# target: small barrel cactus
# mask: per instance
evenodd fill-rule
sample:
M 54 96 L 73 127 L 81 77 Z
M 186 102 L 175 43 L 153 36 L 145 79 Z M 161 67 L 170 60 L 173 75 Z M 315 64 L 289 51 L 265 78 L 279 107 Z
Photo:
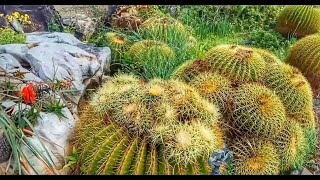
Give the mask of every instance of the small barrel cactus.
M 290 34 L 296 34 L 296 36 L 300 38 L 305 36 L 319 32 L 320 32 L 320 14 L 318 10 L 314 7 L 310 5 L 287 5 L 280 14 L 278 18 L 276 29 L 286 37 Z
M 285 62 L 299 69 L 308 80 L 313 89 L 315 94 L 319 94 L 320 86 L 320 66 L 318 62 L 319 62 L 320 54 L 320 33 L 318 34 L 310 35 L 303 38 L 298 41 L 294 44 L 290 50 L 289 54 L 286 59 Z
M 279 97 L 275 95 L 273 91 L 261 85 L 255 84 L 245 84 L 236 89 L 233 95 L 231 115 L 233 120 L 238 128 L 247 133 L 253 135 L 266 138 L 272 138 L 277 136 L 280 132 L 284 125 L 286 118 L 285 109 Z
M 226 106 L 226 103 L 229 97 L 229 95 L 231 91 L 232 85 L 231 81 L 224 77 L 216 73 L 205 72 L 194 77 L 188 84 L 196 89 L 197 89 L 201 96 L 207 99 L 211 102 L 217 105 L 222 110 L 224 110 Z
M 266 63 L 261 55 L 250 48 L 245 47 L 237 45 L 221 45 L 214 47 L 207 52 L 205 56 L 204 60 L 208 62 L 210 69 L 219 72 L 227 77 L 233 82 L 239 83 L 244 82 L 251 82 L 258 81 L 263 75 L 265 71 L 266 67 Z
M 147 61 L 151 61 L 156 63 L 162 61 L 169 61 L 174 59 L 175 57 L 175 52 L 166 44 L 158 41 L 148 40 L 143 40 L 133 44 L 128 51 L 129 56 L 132 58 L 133 62 L 139 65 Z
M 185 62 L 181 65 L 173 72 L 171 77 L 174 79 L 178 79 L 180 80 L 188 83 L 189 82 L 196 76 L 204 72 L 210 72 L 210 69 L 209 64 L 207 61 L 199 59 L 195 59 L 193 60 L 189 60 Z
M 243 138 L 236 138 L 231 144 L 230 149 L 233 153 L 234 156 L 233 161 L 234 165 L 232 170 L 234 174 L 241 175 L 278 175 L 280 172 L 280 159 L 275 146 L 269 141 L 264 140 L 260 138 L 241 137 Z
M 178 21 L 170 17 L 152 17 L 148 19 L 140 26 L 140 31 L 143 37 L 146 38 L 153 39 L 164 42 L 170 44 L 186 45 L 184 44 L 188 42 L 189 42 L 190 33 L 184 25 Z
M 121 59 L 122 58 L 124 53 L 130 46 L 130 41 L 123 35 L 113 32 L 109 32 L 105 34 L 106 41 L 107 41 L 112 53 L 112 59 L 117 60 Z

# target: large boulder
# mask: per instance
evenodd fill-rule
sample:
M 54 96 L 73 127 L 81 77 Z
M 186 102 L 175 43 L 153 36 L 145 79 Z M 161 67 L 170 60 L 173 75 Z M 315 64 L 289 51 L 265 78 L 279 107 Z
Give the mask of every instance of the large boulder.
M 30 17 L 28 18 L 31 22 L 31 24 L 27 23 L 20 22 L 21 25 L 25 33 L 40 31 L 49 31 L 49 29 L 50 25 L 55 24 L 56 26 L 56 30 L 63 31 L 62 21 L 61 18 L 58 13 L 55 9 L 53 5 L 0 5 L 0 14 L 4 14 L 5 15 L 1 18 L 0 19 L 0 27 L 2 26 L 6 26 L 10 25 L 10 23 L 6 17 L 11 16 L 13 16 L 13 12 L 17 12 L 21 15 L 26 15 L 26 14 Z
M 78 104 L 87 87 L 99 84 L 103 81 L 103 75 L 110 70 L 111 53 L 109 47 L 96 47 L 92 45 L 83 43 L 70 34 L 62 33 L 35 32 L 27 34 L 27 44 L 14 44 L 0 45 L 0 81 L 7 80 L 9 76 L 10 82 L 20 85 L 16 88 L 19 90 L 26 86 L 27 82 L 31 81 L 36 84 L 43 83 L 47 83 L 53 80 L 72 80 L 73 87 L 74 93 L 61 92 L 62 97 L 55 93 L 54 97 L 62 103 L 66 107 L 62 110 L 63 116 L 57 116 L 56 114 L 42 111 L 34 127 L 35 133 L 41 138 L 31 137 L 27 137 L 29 142 L 42 151 L 44 155 L 51 158 L 58 169 L 61 169 L 70 149 L 68 141 L 74 130 L 77 120 L 77 110 Z M 22 145 L 22 148 L 28 160 L 34 167 L 37 172 L 31 171 L 31 174 L 47 174 L 46 167 L 44 167 L 40 161 L 26 146 Z M 3 154 L 0 160 L 0 175 L 1 169 L 5 169 L 7 162 L 2 162 L 7 160 L 6 154 L 8 146 L 4 146 L 6 141 L 2 138 L 0 126 L 0 155 Z M 14 106 L 13 111 L 19 110 L 17 104 L 11 100 L 5 99 L 4 103 L 2 97 L 0 105 L 4 109 L 10 109 Z M 25 75 L 21 78 L 14 78 L 16 72 L 20 72 Z M 30 106 L 23 104 L 23 108 L 30 108 Z M 43 147 L 47 148 L 49 155 L 47 152 Z M 74 92 L 80 92 L 75 94 Z

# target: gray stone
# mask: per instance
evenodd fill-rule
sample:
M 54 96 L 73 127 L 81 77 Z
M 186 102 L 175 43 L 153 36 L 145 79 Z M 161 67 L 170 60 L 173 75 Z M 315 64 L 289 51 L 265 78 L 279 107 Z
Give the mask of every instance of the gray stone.
M 8 44 L 4 45 L 0 45 L 0 53 L 5 53 L 9 54 L 13 56 L 18 60 L 20 64 L 28 63 L 26 58 L 26 54 L 29 49 L 28 45 L 26 44 Z
M 29 43 L 41 43 L 45 42 L 58 43 L 62 43 L 71 45 L 75 46 L 78 44 L 84 44 L 76 38 L 71 34 L 67 33 L 55 32 L 52 33 L 48 32 L 35 32 L 33 33 L 27 33 L 26 36 L 26 42 Z
M 1 53 L 3 54 L 0 54 L 0 69 L 1 67 L 4 71 L 8 72 L 12 72 L 17 70 L 22 67 L 21 66 L 19 62 L 10 54 L 5 53 Z
M 77 90 L 83 90 L 83 86 L 82 84 L 84 78 L 92 76 L 99 70 L 100 66 L 99 62 L 96 56 L 81 49 L 75 46 L 72 46 L 68 44 L 56 43 L 40 43 L 39 46 L 35 47 L 31 49 L 27 52 L 27 57 L 30 63 L 30 65 L 41 79 L 46 80 L 71 80 Z
M 24 73 L 24 77 L 22 80 L 26 81 L 30 81 L 41 82 L 41 79 L 26 69 L 22 67 L 16 58 L 10 54 L 4 53 L 0 53 L 0 69 L 1 69 L 5 72 L 12 75 L 12 73 L 17 72 L 15 71 L 19 71 L 23 73 Z

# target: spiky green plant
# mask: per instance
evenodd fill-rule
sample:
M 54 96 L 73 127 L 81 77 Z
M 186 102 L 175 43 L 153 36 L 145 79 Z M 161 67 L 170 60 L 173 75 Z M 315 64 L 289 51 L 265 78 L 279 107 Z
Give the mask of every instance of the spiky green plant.
M 139 31 L 144 38 L 149 38 L 164 42 L 172 45 L 179 46 L 183 45 L 184 43 L 188 42 L 189 38 L 191 34 L 188 30 L 183 24 L 176 20 L 170 17 L 152 17 L 148 19 L 140 26 L 140 27 Z
M 279 58 L 272 53 L 272 52 L 265 49 L 257 48 L 253 48 L 253 50 L 261 55 L 267 63 L 274 64 L 281 64 L 282 62 Z
M 89 105 L 84 108 L 80 115 L 80 123 L 77 129 L 77 136 L 74 142 L 80 152 L 78 164 L 80 167 L 80 173 L 87 174 L 112 174 L 125 175 L 129 174 L 134 175 L 140 175 L 144 174 L 149 175 L 154 175 L 187 174 L 209 174 L 210 170 L 204 157 L 200 157 L 195 163 L 184 165 L 169 160 L 165 154 L 165 147 L 162 145 L 156 145 L 149 142 L 145 137 L 141 137 L 128 133 L 125 128 L 114 124 L 102 117 L 96 114 L 92 107 Z
M 145 100 L 146 100 L 146 91 L 143 87 L 143 85 L 136 76 L 126 75 L 120 75 L 115 78 L 109 81 L 101 87 L 97 93 L 95 93 L 92 99 L 92 104 L 97 113 L 101 114 L 103 116 L 107 115 L 116 122 L 128 128 L 143 134 L 145 130 L 149 129 L 153 120 L 151 114 L 147 108 Z
M 118 60 L 122 58 L 124 53 L 130 46 L 130 41 L 123 35 L 118 33 L 112 32 L 108 32 L 105 34 L 105 38 L 111 50 L 112 55 L 112 59 L 114 60 Z
M 286 114 L 296 114 L 298 113 L 305 114 L 305 112 L 310 110 L 313 106 L 312 101 L 312 91 L 310 85 L 305 77 L 301 73 L 298 69 L 286 64 L 279 65 L 275 65 L 269 66 L 268 70 L 264 79 L 263 80 L 266 86 L 275 91 L 280 98 L 286 110 Z
M 154 79 L 147 83 L 140 81 L 135 76 L 125 75 L 119 75 L 102 86 L 97 93 L 94 94 L 91 103 L 92 107 L 100 117 L 104 117 L 119 125 L 127 128 L 131 134 L 137 134 L 147 137 L 152 143 L 163 144 L 165 145 L 164 153 L 168 159 L 185 166 L 192 162 L 194 162 L 200 157 L 207 157 L 213 150 L 217 148 L 217 142 L 221 142 L 221 135 L 216 136 L 212 126 L 218 119 L 220 115 L 217 107 L 201 97 L 196 90 L 184 83 L 177 80 L 170 80 Z M 177 141 L 181 141 L 180 145 L 185 143 L 183 138 L 187 138 L 188 143 L 181 148 Z M 185 137 L 179 135 L 184 133 L 190 135 Z
M 234 174 L 241 175 L 276 175 L 280 173 L 280 162 L 278 154 L 276 149 L 274 145 L 270 141 L 266 141 L 262 139 L 245 137 L 240 138 L 236 138 L 231 144 L 230 149 L 234 154 L 233 162 L 234 164 L 232 170 Z
M 201 73 L 211 70 L 208 62 L 204 60 L 199 59 L 195 59 L 193 60 L 189 60 L 185 62 L 176 69 L 173 73 L 171 77 L 174 79 L 178 79 L 185 82 L 189 83 L 193 78 Z
M 212 73 L 206 72 L 207 73 L 198 74 L 200 75 L 196 76 L 189 82 L 190 86 L 192 86 L 196 89 L 197 89 L 201 96 L 207 99 L 211 102 L 218 105 L 218 108 L 219 106 L 221 110 L 224 110 L 230 93 L 231 92 L 232 84 L 228 79 L 216 73 Z
M 286 38 L 288 34 L 296 34 L 296 36 L 300 38 L 305 36 L 319 32 L 320 32 L 320 14 L 318 10 L 317 12 L 317 9 L 310 5 L 290 5 L 285 7 L 279 16 L 276 28 L 276 30 L 283 34 Z
M 290 50 L 289 54 L 286 59 L 285 62 L 299 69 L 308 80 L 316 94 L 320 93 L 319 92 L 320 86 L 320 67 L 319 63 L 320 53 L 320 33 L 318 34 L 310 35 L 305 37 L 301 39 L 292 46 Z
M 306 128 L 312 128 L 314 129 L 316 127 L 315 116 L 314 110 L 311 108 L 303 112 L 302 114 L 301 112 L 287 114 L 287 121 L 291 122 L 295 122 L 299 123 L 301 127 Z
M 277 136 L 283 128 L 285 121 L 285 109 L 279 97 L 275 95 L 273 91 L 261 85 L 255 84 L 245 84 L 236 89 L 233 95 L 231 115 L 234 122 L 238 129 L 240 129 L 252 135 L 255 135 L 270 139 Z
M 278 137 L 274 141 L 277 147 L 278 152 L 280 155 L 281 164 L 281 168 L 282 172 L 286 172 L 290 170 L 301 168 L 305 162 L 305 151 L 307 147 L 307 142 L 305 138 L 306 137 L 303 130 L 299 124 L 295 122 L 291 122 L 286 124 L 286 126 L 281 132 Z
M 132 58 L 133 63 L 140 65 L 144 62 L 148 61 L 152 61 L 160 63 L 163 61 L 173 61 L 175 57 L 175 53 L 174 52 L 169 46 L 164 43 L 158 41 L 150 40 L 143 40 L 133 44 L 128 51 L 129 56 Z
M 210 69 L 218 72 L 226 76 L 232 81 L 237 83 L 246 82 L 258 81 L 260 77 L 262 77 L 266 69 L 266 63 L 261 55 L 250 48 L 245 47 L 237 45 L 221 45 L 214 47 L 206 53 L 204 60 L 208 62 Z

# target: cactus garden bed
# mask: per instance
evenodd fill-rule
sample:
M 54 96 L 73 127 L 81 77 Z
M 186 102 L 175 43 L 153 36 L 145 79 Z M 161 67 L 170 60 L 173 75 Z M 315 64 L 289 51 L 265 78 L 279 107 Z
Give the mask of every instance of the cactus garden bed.
M 184 6 L 160 6 L 142 5 L 130 6 L 125 5 L 117 7 L 108 22 L 99 22 L 95 33 L 84 41 L 97 47 L 93 47 L 82 43 L 70 44 L 86 51 L 79 54 L 70 49 L 70 59 L 87 57 L 89 65 L 84 63 L 87 79 L 75 79 L 76 86 L 68 81 L 55 81 L 46 88 L 51 92 L 41 97 L 41 84 L 22 81 L 26 86 L 12 86 L 10 79 L 17 78 L 17 72 L 7 80 L 8 72 L 1 74 L 4 78 L 0 91 L 0 96 L 5 100 L 14 98 L 18 104 L 31 106 L 25 114 L 14 113 L 21 110 L 11 109 L 5 103 L 6 111 L 2 110 L 0 120 L 3 133 L 0 143 L 0 161 L 7 166 L 0 166 L 0 174 L 70 174 L 93 175 L 206 175 L 214 174 L 225 175 L 272 175 L 291 174 L 295 171 L 305 168 L 313 174 L 319 174 L 319 120 L 320 41 L 320 10 L 315 6 Z M 38 127 L 37 122 L 31 122 L 39 117 L 32 112 L 49 112 L 64 118 L 63 108 L 69 109 L 74 119 L 64 147 L 65 154 L 55 161 L 50 153 L 37 149 L 28 138 L 34 136 L 40 139 L 39 143 L 46 141 L 33 126 Z M 12 36 L 12 42 L 0 37 L 0 43 L 7 44 L 25 40 L 9 29 L 3 29 L 0 33 Z M 30 149 L 38 160 L 36 165 L 29 162 L 20 144 Z M 51 104 L 42 104 L 46 97 L 50 97 L 57 94 L 65 106 L 55 99 Z M 102 54 L 110 48 L 111 52 L 111 64 L 104 60 Z M 76 101 L 69 101 L 72 96 L 78 97 Z M 46 143 L 44 149 L 53 149 Z M 92 64 L 93 59 L 97 60 L 97 65 Z

